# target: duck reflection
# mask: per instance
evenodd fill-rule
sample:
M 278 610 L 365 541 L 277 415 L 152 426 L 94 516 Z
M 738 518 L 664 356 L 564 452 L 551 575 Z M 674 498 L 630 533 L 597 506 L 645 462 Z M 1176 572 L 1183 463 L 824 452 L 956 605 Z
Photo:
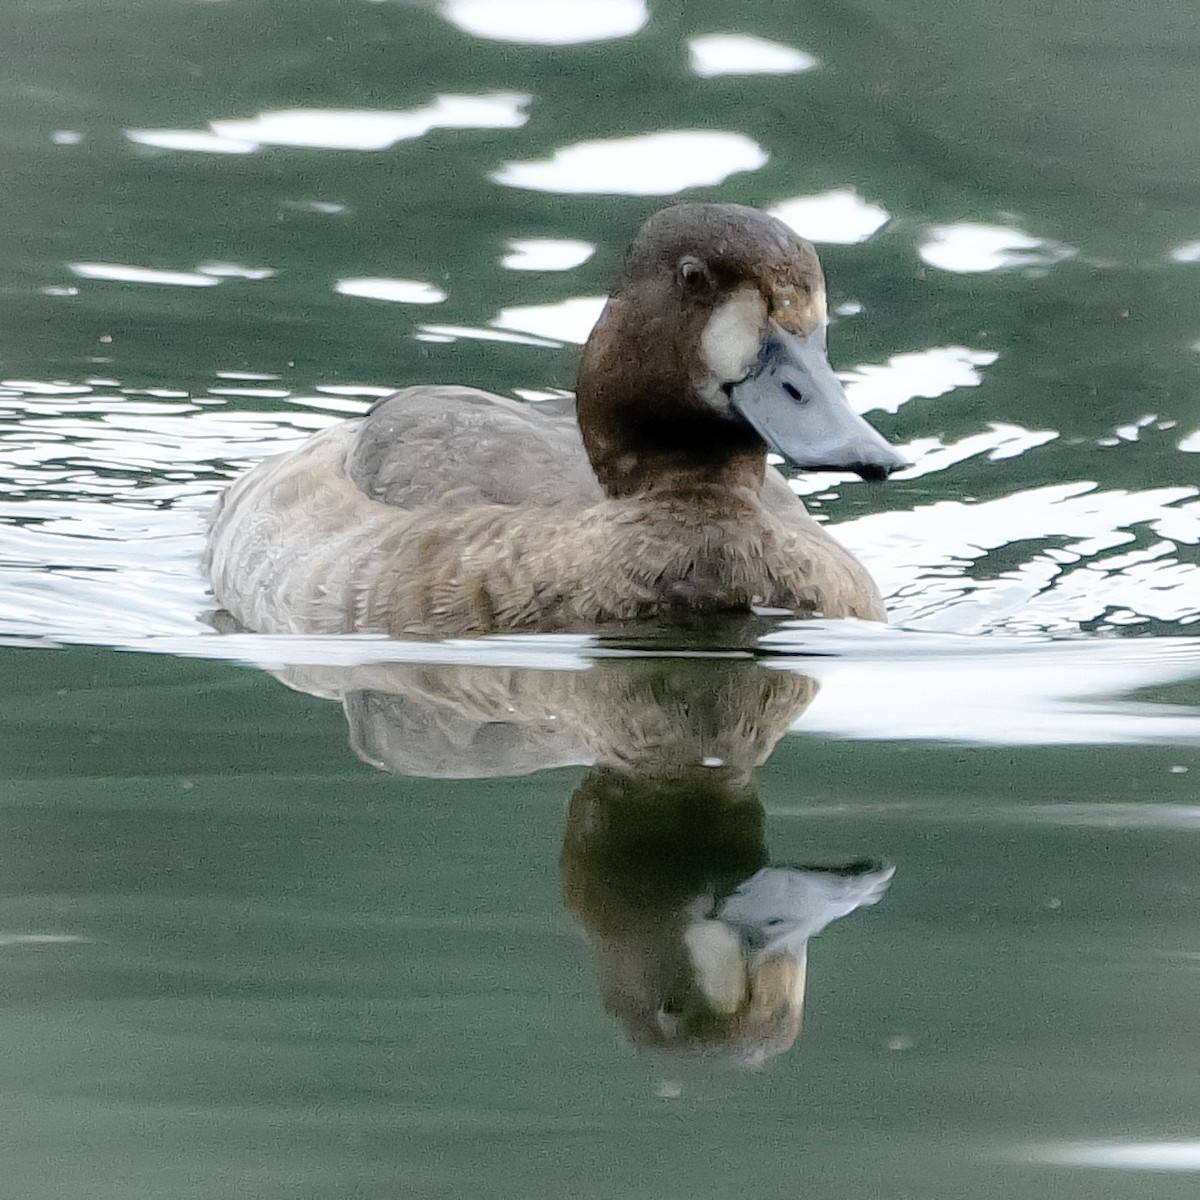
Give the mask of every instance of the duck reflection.
M 404 774 L 446 778 L 496 777 L 569 764 L 590 765 L 569 803 L 561 862 L 565 902 L 590 934 L 597 952 L 604 1003 L 639 1048 L 725 1058 L 741 1065 L 760 1065 L 791 1047 L 801 1029 L 809 940 L 834 920 L 881 900 L 895 869 L 873 860 L 818 866 L 772 865 L 765 840 L 765 816 L 755 788 L 755 771 L 817 694 L 813 679 L 747 658 L 636 658 L 602 659 L 581 672 L 396 664 L 347 669 L 293 669 L 281 675 L 292 686 L 342 701 L 355 751 L 375 767 Z
M 800 1031 L 807 974 L 807 941 L 834 920 L 883 897 L 895 868 L 870 860 L 829 867 L 768 866 L 763 810 L 749 781 L 727 766 L 683 768 L 669 776 L 642 776 L 599 765 L 590 771 L 571 799 L 562 859 L 565 900 L 595 939 L 606 1009 L 621 1020 L 632 1042 L 640 1048 L 724 1055 L 744 1065 L 758 1065 L 790 1048 Z

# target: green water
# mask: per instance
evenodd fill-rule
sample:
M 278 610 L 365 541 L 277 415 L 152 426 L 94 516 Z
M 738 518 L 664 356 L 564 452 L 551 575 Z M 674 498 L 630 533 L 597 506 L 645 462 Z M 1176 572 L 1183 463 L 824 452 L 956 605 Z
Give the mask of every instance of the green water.
M 478 31 L 495 6 L 271 0 L 32 0 L 0 14 L 0 144 L 6 160 L 0 264 L 0 1198 L 376 1200 L 393 1197 L 768 1198 L 1191 1198 L 1200 1164 L 1197 1028 L 1200 535 L 1200 212 L 1196 16 L 1189 5 L 889 4 L 654 3 L 641 29 L 577 44 L 539 44 L 565 17 L 639 22 L 636 2 L 503 8 L 508 41 Z M 796 484 L 881 579 L 895 630 L 781 629 L 738 656 L 555 638 L 419 647 L 280 643 L 215 633 L 198 561 L 205 508 L 245 465 L 411 381 L 463 381 L 526 396 L 571 386 L 577 341 L 642 216 L 676 194 L 773 206 L 826 196 L 804 212 L 829 276 L 832 356 L 858 406 L 918 464 L 884 489 L 838 478 Z M 793 902 L 783 951 L 739 965 L 726 955 L 732 929 L 759 950 L 777 926 L 734 919 L 759 879 L 830 893 L 875 878 L 879 888 L 849 913 Z M 744 74 L 699 74 L 688 41 L 735 31 L 809 53 L 812 69 Z M 677 141 L 528 174 L 566 146 L 665 131 L 730 135 L 690 150 Z M 571 238 L 595 253 L 564 269 L 514 270 L 512 241 Z M 731 978 L 780 1000 L 767 1015 L 717 1011 Z M 351 294 L 361 279 L 391 281 L 397 302 Z M 308 109 L 287 128 L 259 114 Z
M 101 651 L 15 651 L 4 656 L 7 779 L 3 786 L 3 928 L 70 940 L 4 944 L 6 1196 L 780 1195 L 818 1188 L 826 1196 L 1189 1196 L 1188 1176 L 1102 1175 L 1022 1162 L 1032 1143 L 1190 1138 L 1196 1075 L 1194 785 L 1170 766 L 1200 767 L 1194 749 L 989 749 L 790 738 L 753 785 L 766 812 L 761 834 L 771 863 L 838 863 L 878 855 L 898 868 L 886 897 L 813 940 L 803 1030 L 794 1047 L 758 1072 L 692 1056 L 635 1055 L 601 1005 L 600 937 L 563 908 L 560 857 L 569 797 L 581 787 L 582 768 L 468 783 L 395 778 L 360 764 L 347 752 L 340 714 L 244 669 Z M 624 849 L 590 885 L 603 894 L 639 897 L 646 911 L 717 852 L 696 828 L 644 818 L 643 834 L 658 841 L 653 864 Z M 725 848 L 756 839 L 735 821 Z

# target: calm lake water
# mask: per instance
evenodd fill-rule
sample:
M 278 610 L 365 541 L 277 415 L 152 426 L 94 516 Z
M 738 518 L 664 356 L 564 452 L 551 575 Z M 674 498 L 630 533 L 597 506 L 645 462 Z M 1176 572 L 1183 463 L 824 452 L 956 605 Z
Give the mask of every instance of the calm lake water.
M 1200 46 L 1193 4 L 861 3 L 854 6 L 612 0 L 446 0 L 442 3 L 28 0 L 0 17 L 5 220 L 0 242 L 0 1039 L 0 1197 L 21 1200 L 505 1198 L 1193 1198 L 1200 1169 L 1200 801 L 1200 140 Z M 686 195 L 770 207 L 818 244 L 829 278 L 832 356 L 854 402 L 915 464 L 883 488 L 836 476 L 796 479 L 798 492 L 870 566 L 888 596 L 893 626 L 764 624 L 703 637 L 503 638 L 432 645 L 222 633 L 198 566 L 206 508 L 243 468 L 407 383 L 465 381 L 533 401 L 571 388 L 575 359 L 633 229 L 658 205 Z

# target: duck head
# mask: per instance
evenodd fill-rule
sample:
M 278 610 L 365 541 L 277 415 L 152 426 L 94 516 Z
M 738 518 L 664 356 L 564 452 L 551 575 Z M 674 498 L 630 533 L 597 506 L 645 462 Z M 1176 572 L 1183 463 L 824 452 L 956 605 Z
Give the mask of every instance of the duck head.
M 827 313 L 823 273 L 814 247 L 777 219 L 745 205 L 688 203 L 660 210 L 643 225 L 630 248 L 621 276 L 585 348 L 578 375 L 578 415 L 584 442 L 600 483 L 610 495 L 625 495 L 679 479 L 761 486 L 768 447 L 803 470 L 850 471 L 875 481 L 906 465 L 905 458 L 851 408 L 826 354 Z

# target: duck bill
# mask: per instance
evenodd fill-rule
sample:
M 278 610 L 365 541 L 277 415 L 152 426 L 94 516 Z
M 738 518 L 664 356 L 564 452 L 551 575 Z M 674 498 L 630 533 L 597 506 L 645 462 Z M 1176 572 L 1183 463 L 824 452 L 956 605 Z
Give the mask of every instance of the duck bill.
M 908 465 L 906 459 L 850 407 L 849 401 L 828 360 L 824 325 L 805 337 L 790 333 L 771 319 L 758 359 L 747 378 L 729 388 L 731 404 L 771 447 L 804 471 L 852 471 L 867 480 L 880 480 Z

